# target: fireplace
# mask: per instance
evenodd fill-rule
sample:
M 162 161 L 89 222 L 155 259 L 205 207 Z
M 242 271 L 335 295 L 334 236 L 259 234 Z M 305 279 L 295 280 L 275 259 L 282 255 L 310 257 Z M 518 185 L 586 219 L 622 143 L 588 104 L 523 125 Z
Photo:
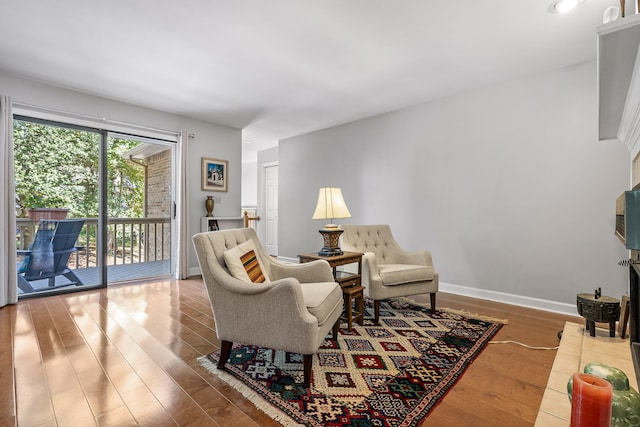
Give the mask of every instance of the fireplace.
M 640 189 L 640 185 L 635 185 L 633 190 L 627 191 L 620 196 L 616 203 L 616 234 L 631 252 L 631 259 L 622 261 L 621 265 L 629 265 L 629 320 L 630 348 L 637 381 L 640 389 Z
M 630 251 L 630 259 L 621 261 L 618 265 L 629 265 L 629 319 L 630 349 L 637 381 L 640 389 L 640 184 L 636 184 L 632 189 L 621 194 L 616 201 L 616 217 L 615 234 Z
M 629 284 L 629 297 L 630 303 L 629 324 L 630 340 L 631 354 L 634 366 L 638 387 L 640 390 L 640 305 L 640 291 L 639 287 L 640 283 L 640 265 L 636 264 L 629 265 L 629 273 L 630 277 Z

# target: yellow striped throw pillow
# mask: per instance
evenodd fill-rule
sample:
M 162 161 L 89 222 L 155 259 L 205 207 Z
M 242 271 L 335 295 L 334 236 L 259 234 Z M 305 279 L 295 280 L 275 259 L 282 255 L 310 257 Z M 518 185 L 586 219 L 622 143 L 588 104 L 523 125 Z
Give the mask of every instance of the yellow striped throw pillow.
M 257 251 L 253 240 L 249 240 L 224 252 L 224 256 L 225 262 L 230 273 L 234 277 L 245 282 L 260 283 L 264 283 L 270 281 L 262 263 L 257 255 Z
M 254 250 L 250 250 L 250 251 L 242 255 L 240 259 L 249 278 L 251 282 L 256 283 L 261 283 L 265 282 L 265 278 L 262 272 L 261 268 Z

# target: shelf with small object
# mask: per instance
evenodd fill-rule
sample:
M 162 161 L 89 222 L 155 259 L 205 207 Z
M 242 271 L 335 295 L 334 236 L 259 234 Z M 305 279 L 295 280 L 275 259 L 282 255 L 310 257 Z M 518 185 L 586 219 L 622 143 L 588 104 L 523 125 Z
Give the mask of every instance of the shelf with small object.
M 244 217 L 201 217 L 201 232 L 223 230 L 228 229 L 239 228 L 243 228 L 244 222 Z

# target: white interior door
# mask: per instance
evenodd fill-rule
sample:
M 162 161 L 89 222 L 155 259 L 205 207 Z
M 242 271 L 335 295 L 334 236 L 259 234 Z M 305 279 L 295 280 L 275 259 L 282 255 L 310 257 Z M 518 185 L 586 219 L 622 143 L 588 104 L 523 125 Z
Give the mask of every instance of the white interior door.
M 278 165 L 265 167 L 265 181 L 265 214 L 266 218 L 265 225 L 265 247 L 269 254 L 274 256 L 278 256 Z

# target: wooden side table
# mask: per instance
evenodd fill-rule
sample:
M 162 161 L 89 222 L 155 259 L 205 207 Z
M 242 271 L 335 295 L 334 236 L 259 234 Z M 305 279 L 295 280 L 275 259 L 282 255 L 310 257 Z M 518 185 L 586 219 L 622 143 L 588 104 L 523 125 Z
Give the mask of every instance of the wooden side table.
M 361 286 L 362 268 L 362 259 L 363 253 L 355 252 L 345 252 L 341 255 L 331 256 L 322 256 L 315 253 L 306 253 L 298 255 L 300 263 L 304 263 L 316 260 L 326 260 L 332 268 L 335 281 L 341 286 L 345 300 L 346 311 L 345 318 L 351 332 L 354 319 L 362 326 L 364 315 L 364 299 L 363 292 L 364 288 Z M 354 273 L 337 270 L 337 266 L 347 265 L 354 263 L 358 263 L 358 272 Z M 352 304 L 355 302 L 356 308 L 353 312 Z
M 364 288 L 360 285 L 357 285 L 344 288 L 342 288 L 345 306 L 345 316 L 343 316 L 348 325 L 348 330 L 352 332 L 353 322 L 357 321 L 359 325 L 363 326 L 364 314 L 364 297 L 363 292 Z

